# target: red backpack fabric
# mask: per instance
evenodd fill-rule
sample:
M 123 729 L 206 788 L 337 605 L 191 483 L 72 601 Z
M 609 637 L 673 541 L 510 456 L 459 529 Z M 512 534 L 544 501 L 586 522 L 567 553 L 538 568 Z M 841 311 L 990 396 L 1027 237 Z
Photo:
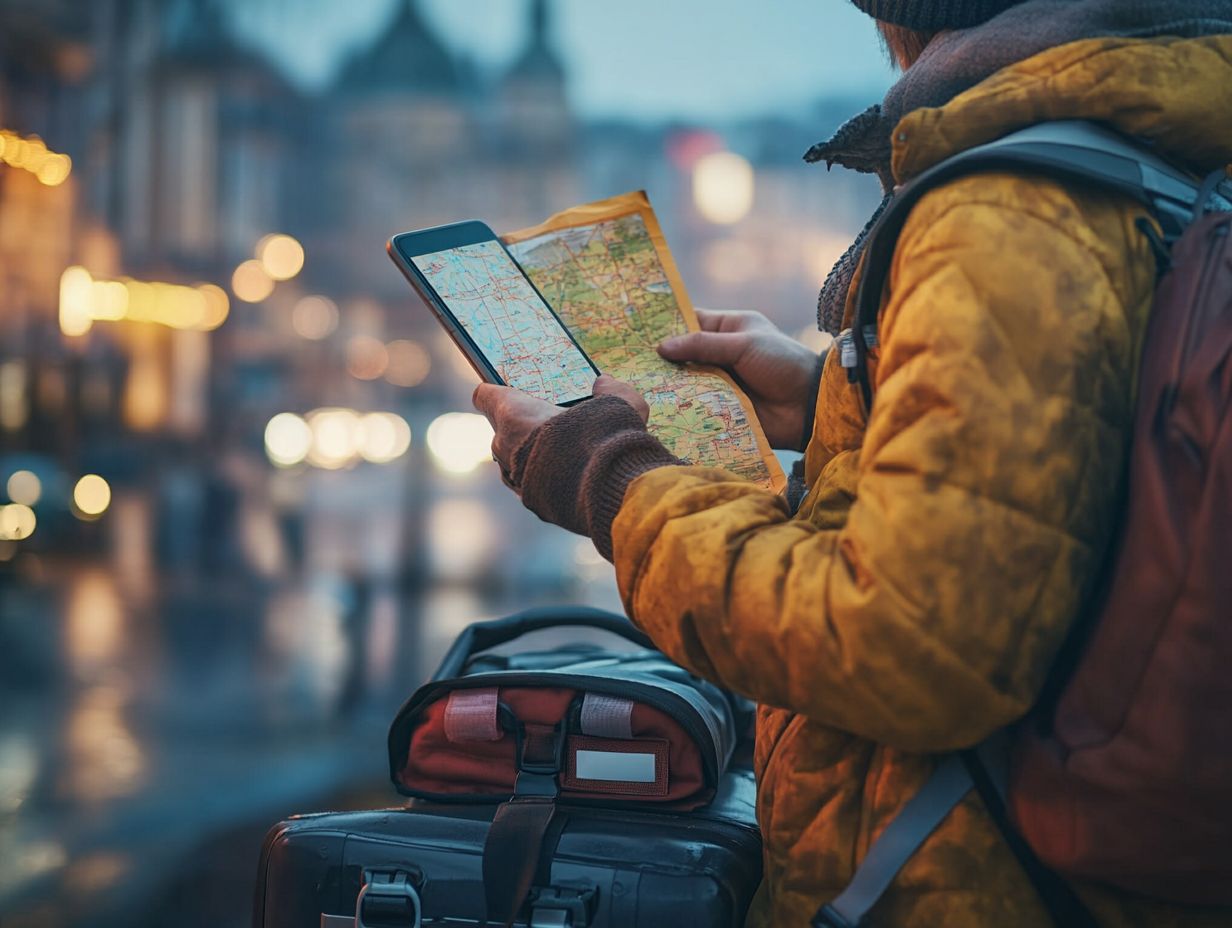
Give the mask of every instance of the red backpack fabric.
M 1056 870 L 1175 902 L 1232 904 L 1232 583 L 1232 213 L 1214 213 L 1194 221 L 1172 249 L 1171 268 L 1159 287 L 1144 349 L 1129 472 L 1126 517 L 1088 642 L 1056 703 L 1048 727 L 1024 725 L 1013 756 L 1008 799 L 1013 819 L 1039 857 Z
M 981 171 L 1014 171 L 1122 193 L 1144 205 L 1163 232 L 1142 217 L 1138 226 L 1152 241 L 1163 267 L 1143 351 L 1124 514 L 1098 596 L 1082 617 L 1034 714 L 1013 731 L 1007 790 L 998 788 L 979 752 L 965 752 L 970 778 L 947 773 L 947 764 L 903 813 L 898 852 L 873 850 L 849 887 L 814 924 L 856 924 L 909 855 L 973 781 L 1059 925 L 1094 922 L 1057 876 L 1095 880 L 1170 902 L 1232 905 L 1232 615 L 1232 180 L 1220 173 L 1201 184 L 1135 142 L 1089 122 L 1056 122 L 1035 126 L 942 162 L 900 190 L 868 236 L 854 326 L 837 339 L 843 362 L 871 410 L 873 392 L 867 362 L 895 244 L 911 208 L 927 191 L 947 181 Z

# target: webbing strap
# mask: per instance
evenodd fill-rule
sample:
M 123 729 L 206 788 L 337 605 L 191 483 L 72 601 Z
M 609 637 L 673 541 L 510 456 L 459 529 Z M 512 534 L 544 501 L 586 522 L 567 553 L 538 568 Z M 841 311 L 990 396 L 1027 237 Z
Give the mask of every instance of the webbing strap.
M 456 690 L 449 695 L 444 714 L 444 730 L 448 740 L 456 743 L 497 741 L 503 736 L 498 721 L 498 688 Z
M 482 872 L 486 906 L 486 921 L 509 927 L 516 918 L 528 895 L 538 870 L 545 837 L 556 810 L 555 801 L 539 797 L 519 797 L 498 806 L 483 848 Z
M 865 333 L 876 330 L 882 295 L 889 276 L 897 240 L 913 207 L 926 193 L 954 179 L 988 171 L 1032 174 L 1113 190 L 1140 202 L 1160 224 L 1168 241 L 1175 240 L 1191 218 L 1200 182 L 1170 165 L 1134 141 L 1089 121 L 1058 121 L 1033 126 L 984 145 L 977 146 L 937 164 L 900 188 L 867 236 L 852 332 L 855 362 L 851 369 L 860 387 L 866 414 L 871 413 L 873 389 L 866 360 L 870 346 Z M 1225 182 L 1214 189 L 1218 208 L 1232 193 Z
M 1002 774 L 994 767 L 988 767 L 998 759 L 997 752 L 982 747 L 962 752 L 961 757 L 988 812 L 1032 885 L 1054 924 L 1060 928 L 1098 928 L 1098 923 L 1072 888 L 1057 874 L 1046 867 L 1010 821 L 1005 802 L 1005 781 Z
M 812 923 L 817 928 L 856 928 L 890 885 L 901 868 L 972 787 L 973 783 L 961 759 L 956 755 L 951 755 L 941 762 L 924 786 L 903 808 L 876 840 L 843 892 L 817 912 Z
M 580 714 L 580 725 L 583 733 L 593 737 L 617 739 L 632 739 L 632 722 L 631 718 L 634 705 L 633 700 L 593 693 L 586 693 L 583 699 Z

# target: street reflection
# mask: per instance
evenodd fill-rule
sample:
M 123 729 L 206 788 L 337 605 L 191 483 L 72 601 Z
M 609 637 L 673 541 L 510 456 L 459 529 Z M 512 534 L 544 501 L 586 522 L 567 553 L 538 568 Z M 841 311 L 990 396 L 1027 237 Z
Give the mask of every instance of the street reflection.
M 270 660 L 267 671 L 266 698 L 272 721 L 304 720 L 328 715 L 340 692 L 343 672 L 351 645 L 344 637 L 343 622 L 346 609 L 353 606 L 349 593 L 339 581 L 319 578 L 310 589 L 281 592 L 272 597 L 266 612 L 265 641 Z
M 146 771 L 146 758 L 125 718 L 125 709 L 131 699 L 122 683 L 112 683 L 87 689 L 68 715 L 66 733 L 66 747 L 60 792 L 88 805 L 133 794 L 144 784 Z
M 78 680 L 89 680 L 117 660 L 125 632 L 125 612 L 115 582 L 109 574 L 100 568 L 91 567 L 80 574 L 72 585 L 66 609 L 65 643 L 67 663 Z

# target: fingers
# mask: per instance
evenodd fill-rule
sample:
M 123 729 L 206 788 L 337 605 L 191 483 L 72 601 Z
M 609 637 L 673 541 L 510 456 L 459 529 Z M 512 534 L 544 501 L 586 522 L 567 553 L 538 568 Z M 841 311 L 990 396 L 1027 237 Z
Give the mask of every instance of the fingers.
M 615 396 L 628 402 L 640 416 L 644 423 L 648 421 L 650 410 L 647 401 L 633 386 L 603 373 L 596 379 L 593 389 L 594 396 L 607 395 Z
M 708 364 L 729 368 L 734 367 L 748 348 L 749 338 L 744 332 L 717 332 L 701 331 L 673 337 L 665 340 L 658 346 L 659 354 L 667 360 Z
M 774 324 L 760 312 L 740 310 L 715 310 L 696 308 L 695 313 L 701 330 L 712 332 L 736 332 L 775 329 Z
M 472 400 L 474 407 L 491 421 L 495 414 L 504 392 L 511 388 L 481 382 L 475 389 L 472 396 Z

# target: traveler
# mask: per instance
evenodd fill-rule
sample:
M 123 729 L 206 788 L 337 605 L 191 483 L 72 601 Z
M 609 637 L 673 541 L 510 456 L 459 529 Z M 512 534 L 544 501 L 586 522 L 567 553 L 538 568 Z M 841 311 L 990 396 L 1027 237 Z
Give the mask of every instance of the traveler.
M 493 449 L 510 483 L 539 517 L 589 536 L 612 561 L 630 618 L 683 666 L 759 701 L 756 766 L 766 875 L 749 924 L 805 926 L 821 903 L 841 892 L 873 840 L 927 781 L 942 753 L 969 747 L 1022 718 L 1036 702 L 1055 658 L 1091 595 L 1120 514 L 1140 355 L 1156 282 L 1153 244 L 1135 224 L 1144 209 L 1116 194 L 1020 173 L 986 173 L 953 180 L 923 196 L 900 235 L 879 321 L 879 348 L 869 359 L 876 397 L 869 411 L 834 350 L 819 361 L 755 313 L 700 313 L 702 330 L 664 343 L 665 358 L 721 365 L 744 383 L 773 444 L 804 451 L 802 497 L 797 504 L 716 469 L 690 466 L 673 458 L 644 428 L 647 406 L 628 386 L 601 377 L 594 400 L 563 411 L 508 389 L 481 385 L 474 399 L 497 429 Z M 1232 3 L 1213 0 L 855 0 L 877 23 L 904 75 L 885 98 L 809 153 L 811 159 L 878 174 L 888 192 L 950 156 L 1038 122 L 1089 119 L 1147 141 L 1161 156 L 1201 174 L 1232 164 Z M 1049 915 L 975 792 L 968 794 L 904 867 L 869 919 L 872 925 L 1047 925 Z M 1232 910 L 1151 901 L 1102 884 L 1077 882 L 1072 887 L 1102 925 L 1232 924 Z M 825 281 L 818 323 L 831 334 L 850 326 L 862 244 L 858 241 Z

